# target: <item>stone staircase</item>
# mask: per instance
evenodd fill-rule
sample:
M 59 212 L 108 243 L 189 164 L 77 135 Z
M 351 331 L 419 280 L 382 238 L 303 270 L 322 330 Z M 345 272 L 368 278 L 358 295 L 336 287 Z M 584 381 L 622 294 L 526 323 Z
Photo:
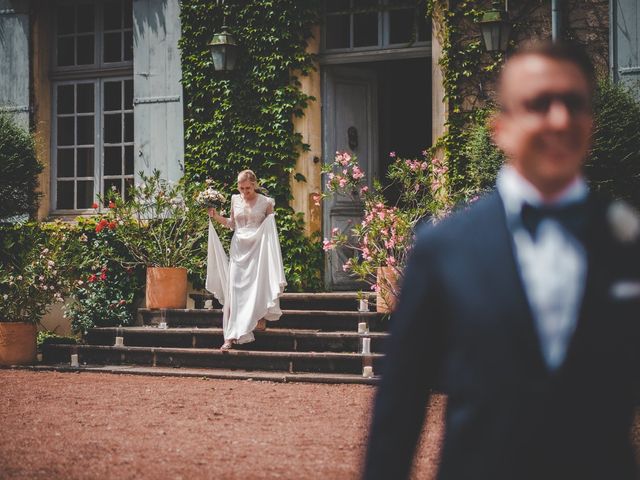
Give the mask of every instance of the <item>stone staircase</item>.
M 383 357 L 382 348 L 389 319 L 373 311 L 358 311 L 357 294 L 349 292 L 330 293 L 285 293 L 281 298 L 282 317 L 277 322 L 268 322 L 267 330 L 255 333 L 256 341 L 224 352 L 218 349 L 223 342 L 221 305 L 214 304 L 212 308 L 204 308 L 212 298 L 207 295 L 191 294 L 195 304 L 194 309 L 138 310 L 142 325 L 129 327 L 92 328 L 87 334 L 83 345 L 47 345 L 43 351 L 43 364 L 55 369 L 72 369 L 69 362 L 73 353 L 78 355 L 81 370 L 164 375 L 192 375 L 220 378 L 240 378 L 262 380 L 343 383 L 376 383 L 378 377 L 363 377 L 363 367 L 372 367 L 374 373 L 379 372 Z M 370 339 L 370 353 L 363 353 L 364 338 Z M 359 323 L 367 323 L 368 333 L 358 333 Z M 123 346 L 115 346 L 116 337 L 123 337 Z M 168 328 L 158 328 L 164 322 Z

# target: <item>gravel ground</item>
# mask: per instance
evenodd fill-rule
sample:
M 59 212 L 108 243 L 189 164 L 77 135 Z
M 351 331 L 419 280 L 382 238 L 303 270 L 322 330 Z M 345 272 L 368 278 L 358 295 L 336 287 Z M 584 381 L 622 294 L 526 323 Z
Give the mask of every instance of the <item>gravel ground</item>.
M 0 369 L 0 479 L 237 479 L 279 478 L 284 479 L 355 479 L 359 477 L 365 445 L 374 387 L 359 385 L 331 385 L 230 380 L 79 373 L 40 372 Z M 445 399 L 435 395 L 431 403 L 414 470 L 414 478 L 433 479 L 437 468 Z M 632 434 L 636 448 L 640 452 L 640 424 L 638 420 Z
M 202 478 L 233 479 L 281 478 L 286 479 L 358 479 L 365 445 L 374 387 L 359 385 L 283 384 L 266 382 L 80 373 L 36 372 L 20 370 L 0 370 L 0 479 L 198 479 Z M 434 397 L 415 469 L 415 477 L 431 479 L 435 471 L 441 434 L 443 398 Z

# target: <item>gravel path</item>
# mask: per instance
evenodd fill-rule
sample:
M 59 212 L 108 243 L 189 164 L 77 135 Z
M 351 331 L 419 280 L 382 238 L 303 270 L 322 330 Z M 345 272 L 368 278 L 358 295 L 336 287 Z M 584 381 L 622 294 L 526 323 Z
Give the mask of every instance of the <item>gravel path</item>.
M 271 478 L 294 479 L 354 479 L 359 477 L 374 388 L 357 385 L 285 384 L 252 381 L 210 380 L 195 378 L 153 377 L 83 373 L 36 372 L 20 370 L 0 370 L 0 479 L 207 479 L 250 479 Z M 415 478 L 433 478 L 441 435 L 442 399 L 435 396 L 415 472 Z

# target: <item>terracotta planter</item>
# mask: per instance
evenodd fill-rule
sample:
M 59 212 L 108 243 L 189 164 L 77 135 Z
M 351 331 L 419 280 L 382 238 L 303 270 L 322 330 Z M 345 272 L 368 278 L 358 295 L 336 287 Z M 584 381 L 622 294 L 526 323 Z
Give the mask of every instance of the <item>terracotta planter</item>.
M 35 363 L 36 359 L 36 325 L 32 323 L 22 322 L 0 322 L 0 365 L 17 365 Z
M 395 307 L 397 290 L 397 273 L 393 267 L 384 266 L 386 267 L 378 267 L 377 272 L 377 283 L 380 288 L 376 295 L 376 311 L 380 313 L 391 313 Z
M 146 274 L 146 308 L 155 309 L 166 308 L 185 309 L 187 302 L 187 269 L 179 267 L 148 267 Z

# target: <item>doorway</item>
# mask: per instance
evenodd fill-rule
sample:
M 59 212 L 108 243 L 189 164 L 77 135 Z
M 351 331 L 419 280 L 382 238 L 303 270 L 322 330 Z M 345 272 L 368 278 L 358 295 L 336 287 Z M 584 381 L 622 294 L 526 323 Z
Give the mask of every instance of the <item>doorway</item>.
M 429 58 L 400 59 L 325 66 L 322 71 L 323 81 L 323 160 L 325 164 L 331 163 L 336 151 L 348 151 L 357 156 L 361 168 L 366 172 L 370 188 L 374 177 L 386 185 L 386 172 L 393 158 L 389 156 L 390 151 L 403 158 L 415 158 L 431 145 L 431 74 Z M 354 223 L 362 219 L 362 206 L 357 200 L 342 197 L 333 199 L 325 204 L 323 223 L 324 234 L 327 238 L 335 227 L 348 234 Z M 329 253 L 325 270 L 325 283 L 328 290 L 352 290 L 363 287 L 342 270 L 343 263 L 353 254 L 349 251 L 337 249 Z M 385 193 L 393 203 L 399 193 L 387 188 Z

